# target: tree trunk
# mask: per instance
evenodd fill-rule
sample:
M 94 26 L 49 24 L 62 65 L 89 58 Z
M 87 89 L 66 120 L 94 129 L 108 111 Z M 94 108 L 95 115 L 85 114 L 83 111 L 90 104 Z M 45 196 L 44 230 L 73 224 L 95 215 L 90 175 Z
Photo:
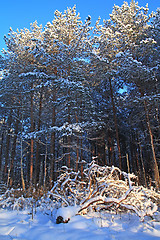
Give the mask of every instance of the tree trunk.
M 15 125 L 15 129 L 13 141 L 11 156 L 10 171 L 10 179 L 9 183 L 10 181 L 9 185 L 12 186 L 14 173 L 14 168 L 13 170 L 15 158 L 16 152 L 16 145 L 18 132 L 19 122 L 19 108 L 17 111 L 17 117 Z
M 51 155 L 50 162 L 50 182 L 52 186 L 53 184 L 53 183 L 55 180 L 55 132 L 52 132 L 51 135 L 51 147 L 50 151 Z M 52 113 L 52 127 L 54 127 L 55 126 L 56 116 L 55 106 L 53 106 Z M 55 104 L 56 96 L 55 90 L 54 89 L 53 98 L 53 104 Z
M 24 192 L 25 190 L 25 184 L 23 170 L 23 148 L 22 135 L 21 137 L 21 163 L 20 161 L 21 169 L 21 176 L 22 188 Z M 21 132 L 21 134 L 22 134 L 22 133 Z
M 44 165 L 44 176 L 43 180 L 44 188 L 46 188 L 46 183 L 47 169 L 47 160 L 48 150 L 47 146 L 48 136 L 46 138 L 45 154 Z
M 35 167 L 35 180 L 34 178 L 35 183 L 34 181 L 35 187 L 36 185 L 39 181 L 40 165 L 40 160 L 39 147 L 39 143 L 37 140 L 36 145 L 36 152 Z M 38 122 L 37 131 L 40 131 L 41 121 L 42 105 L 42 101 L 43 87 L 40 93 L 39 108 L 38 118 Z
M 20 140 L 21 154 L 20 167 L 21 165 L 21 178 L 22 188 L 24 192 L 25 190 L 25 184 L 23 170 L 23 143 L 22 139 L 23 125 L 23 112 L 22 110 L 21 117 L 21 136 Z M 22 102 L 21 101 L 22 107 L 23 110 L 23 100 L 21 100 Z
M 76 172 L 78 172 L 78 168 L 79 158 L 79 136 L 75 137 L 77 138 L 77 142 L 76 155 Z M 78 123 L 78 118 L 76 113 L 75 112 L 76 123 Z
M 114 165 L 113 160 L 113 146 L 112 141 L 111 130 L 108 129 L 108 152 L 109 166 L 110 166 Z
M 116 109 L 114 99 L 112 86 L 111 79 L 109 76 L 110 91 L 112 104 L 114 119 L 115 128 L 116 132 L 116 138 L 118 150 L 119 166 L 120 170 L 122 167 L 122 161 L 121 154 L 120 143 L 119 139 L 118 126 L 116 114 Z
M 139 143 L 139 148 L 140 154 L 140 158 L 142 166 L 143 175 L 145 187 L 147 187 L 146 175 L 144 161 L 143 162 L 142 148 L 140 142 Z
M 2 170 L 2 160 L 3 146 L 4 137 L 4 133 L 3 131 L 1 137 L 1 141 L 0 154 L 0 173 Z
M 70 100 L 70 88 L 68 91 L 68 97 L 69 95 L 68 101 L 69 99 L 68 106 L 68 123 L 71 124 L 71 118 L 70 113 L 71 109 Z M 72 148 L 68 147 L 68 168 L 72 167 L 71 166 L 71 149 Z M 69 62 L 67 72 L 67 77 L 71 76 L 70 75 L 71 70 L 71 66 Z M 71 33 L 69 29 L 68 40 L 68 46 L 70 45 L 71 41 Z M 68 143 L 67 143 L 70 147 L 71 143 L 71 136 L 68 136 L 67 139 L 67 140 Z M 70 50 L 68 53 L 68 59 L 70 59 Z
M 8 167 L 9 155 L 10 141 L 10 133 L 12 118 L 12 110 L 11 110 L 8 121 L 8 127 L 6 139 L 6 148 L 5 152 L 6 150 L 5 155 L 5 160 L 4 175 L 4 179 L 6 180 L 7 169 Z
M 131 172 L 134 172 L 137 176 L 138 174 L 138 168 L 137 164 L 136 155 L 135 148 L 136 150 L 135 145 L 135 135 L 133 131 L 131 131 L 130 136 L 130 144 L 129 142 L 130 148 L 130 153 L 131 161 L 131 165 L 132 169 L 131 167 Z
M 32 186 L 33 180 L 33 161 L 34 145 L 34 141 L 32 137 L 31 139 L 31 148 L 30 163 L 30 186 Z M 33 110 L 33 92 L 31 92 L 31 110 L 30 114 L 31 122 L 31 134 L 34 130 L 34 125 Z M 32 90 L 33 86 L 33 82 L 31 86 L 31 91 L 34 91 Z
M 126 158 L 127 164 L 128 173 L 130 173 L 130 167 L 128 154 L 126 154 Z
M 72 148 L 68 147 L 68 165 L 67 163 L 69 169 L 71 166 L 71 149 Z M 69 101 L 68 108 L 68 123 L 71 124 L 70 108 L 70 103 Z M 72 145 L 71 144 L 71 136 L 68 136 L 67 138 L 68 146 Z M 68 96 L 70 96 L 70 89 L 68 92 Z
M 135 150 L 136 151 L 135 154 L 137 166 L 138 172 L 138 183 L 141 184 L 141 176 L 140 178 L 141 174 L 141 170 L 139 165 L 139 161 L 137 151 Z
M 2 179 L 2 159 L 3 149 L 4 137 L 4 133 L 3 131 L 1 137 L 1 141 L 0 154 L 0 182 Z

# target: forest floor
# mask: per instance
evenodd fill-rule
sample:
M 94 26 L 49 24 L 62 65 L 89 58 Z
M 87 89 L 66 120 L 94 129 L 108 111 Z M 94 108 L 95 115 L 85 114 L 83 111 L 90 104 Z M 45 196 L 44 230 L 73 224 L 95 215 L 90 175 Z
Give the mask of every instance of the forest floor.
M 135 240 L 156 240 L 160 239 L 160 212 L 155 213 L 154 220 L 150 218 L 146 218 L 142 223 L 139 217 L 134 214 L 130 213 L 122 214 L 100 213 L 96 212 L 88 214 L 84 216 L 73 216 L 68 223 L 56 224 L 55 216 L 51 216 L 43 212 L 37 211 L 36 215 L 35 213 L 32 220 L 32 214 L 27 210 L 23 211 L 0 209 L 0 240 L 57 240 L 86 240 L 90 239 L 95 240 Z

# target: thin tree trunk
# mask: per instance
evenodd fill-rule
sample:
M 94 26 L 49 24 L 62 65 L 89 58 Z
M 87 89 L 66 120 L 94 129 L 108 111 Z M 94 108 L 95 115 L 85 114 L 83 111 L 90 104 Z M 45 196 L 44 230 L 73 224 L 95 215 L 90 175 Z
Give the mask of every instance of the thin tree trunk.
M 31 139 L 31 149 L 30 164 L 30 186 L 32 186 L 33 180 L 33 161 L 34 145 L 34 141 L 32 137 Z M 33 111 L 33 92 L 31 92 L 31 114 L 30 112 L 31 124 L 31 134 L 34 130 L 34 126 Z M 33 86 L 33 82 L 31 86 L 31 91 L 32 91 Z
M 4 137 L 4 133 L 3 131 L 1 137 L 1 141 L 0 154 L 0 173 L 1 175 L 2 167 L 2 161 L 3 147 Z
M 11 155 L 10 171 L 10 179 L 9 183 L 11 187 L 12 186 L 13 180 L 13 176 L 14 170 L 13 170 L 15 158 L 16 152 L 16 145 L 18 132 L 19 122 L 19 108 L 17 111 L 17 117 L 15 125 L 15 131 L 13 141 L 13 143 Z
M 111 167 L 114 163 L 113 162 L 113 147 L 111 134 L 111 130 L 108 130 L 108 152 L 109 164 Z
M 142 168 L 144 181 L 145 187 L 147 187 L 146 175 L 144 163 L 143 159 L 142 150 L 141 144 L 139 143 L 140 159 L 141 159 Z
M 107 165 L 107 161 L 106 154 L 106 144 L 105 137 L 103 137 L 103 151 L 104 161 L 104 165 L 108 166 Z
M 69 147 L 68 150 L 68 168 L 72 167 L 71 166 L 71 148 Z M 71 108 L 70 102 L 69 102 L 68 107 L 68 123 L 71 124 L 71 118 L 70 114 Z M 68 66 L 67 72 L 68 78 L 70 75 L 71 67 L 70 62 Z M 71 33 L 69 29 L 68 42 L 68 46 L 70 45 L 71 41 Z M 71 136 L 68 136 L 67 141 L 69 146 L 72 144 L 71 143 Z M 70 90 L 68 90 L 69 101 L 70 101 Z M 70 57 L 70 50 L 68 53 L 68 60 Z
M 35 187 L 36 185 L 39 181 L 40 165 L 40 160 L 39 147 L 39 143 L 37 140 L 36 145 L 36 152 L 35 167 Z M 37 131 L 40 131 L 41 121 L 42 105 L 42 101 L 43 87 L 40 93 L 39 107 L 38 122 Z
M 78 168 L 79 158 L 79 147 L 78 149 L 79 143 L 79 137 L 77 137 L 77 142 L 76 155 L 76 172 L 78 172 Z
M 135 152 L 136 162 L 137 163 L 137 169 L 138 169 L 138 182 L 139 184 L 141 183 L 140 175 L 141 176 L 141 170 L 139 165 L 138 155 L 137 152 Z M 136 151 L 136 150 L 135 150 Z
M 46 182 L 47 168 L 47 158 L 48 152 L 47 145 L 48 135 L 46 139 L 46 144 L 45 155 L 44 168 L 44 182 L 43 180 L 44 184 L 44 190 L 46 187 Z
M 25 190 L 25 184 L 23 170 L 23 149 L 22 136 L 21 137 L 21 165 L 20 163 L 21 167 L 21 174 L 22 188 L 24 192 Z
M 130 167 L 128 154 L 126 154 L 126 158 L 127 164 L 128 173 L 130 173 Z
M 52 185 L 54 180 L 55 182 L 55 132 L 52 132 L 51 135 L 51 147 L 50 151 L 51 155 L 50 166 L 50 181 Z M 53 106 L 52 113 L 52 127 L 54 127 L 55 126 L 56 116 L 55 106 Z M 56 96 L 56 94 L 54 90 L 53 97 L 53 104 L 55 104 Z
M 118 126 L 116 114 L 116 109 L 114 99 L 112 86 L 111 79 L 109 76 L 110 91 L 112 104 L 114 119 L 115 128 L 116 132 L 116 137 L 118 150 L 119 166 L 120 170 L 122 167 L 122 161 L 121 154 L 120 143 L 119 139 Z
M 79 136 L 77 136 L 77 142 L 76 155 L 76 172 L 78 172 L 78 168 L 79 158 Z M 78 118 L 76 113 L 75 112 L 76 123 L 78 123 Z
M 130 135 L 130 153 L 131 161 L 131 165 L 132 169 L 131 167 L 131 172 L 134 172 L 137 176 L 138 172 L 138 168 L 135 154 L 135 146 L 134 148 L 135 143 L 135 139 L 134 132 L 131 132 Z
M 11 136 L 10 138 L 10 133 L 12 118 L 12 110 L 11 110 L 8 121 L 8 127 L 6 141 L 5 160 L 4 175 L 4 179 L 6 180 L 7 169 L 8 167 L 9 155 L 10 141 Z
M 23 125 L 23 112 L 22 112 L 21 127 L 21 137 L 20 141 L 21 147 L 21 159 L 20 163 L 21 169 L 21 176 L 22 188 L 24 192 L 25 190 L 25 184 L 23 170 L 23 143 L 22 139 Z M 22 103 L 22 107 L 23 109 L 23 105 Z
M 82 134 L 83 134 L 81 131 L 80 136 L 80 149 L 81 147 L 80 156 L 80 161 L 82 165 L 83 155 L 83 138 L 82 140 L 83 136 Z M 81 98 L 81 101 L 80 106 L 81 106 L 80 110 L 81 108 L 80 113 L 80 119 L 81 117 L 80 121 L 83 122 L 84 118 L 83 117 L 83 103 Z
M 50 173 L 49 180 L 51 185 L 53 185 L 53 183 L 55 180 L 55 132 L 52 132 L 51 135 L 51 139 L 50 156 Z M 53 100 L 52 118 L 52 127 L 56 126 L 55 125 L 56 119 L 56 110 L 55 106 L 56 96 L 56 90 L 57 89 L 53 88 L 52 93 L 53 93 L 53 97 L 52 102 Z M 53 70 L 54 73 L 57 78 L 58 75 L 58 71 L 56 65 Z M 45 164 L 45 175 L 47 171 L 46 166 L 46 161 Z
M 72 148 L 68 147 L 68 165 L 67 163 L 69 169 L 71 166 L 71 149 Z M 69 101 L 68 108 L 68 123 L 71 124 L 70 108 L 70 103 Z M 70 147 L 71 143 L 71 136 L 68 136 L 67 139 L 68 144 Z M 68 91 L 68 96 L 70 96 L 70 91 Z

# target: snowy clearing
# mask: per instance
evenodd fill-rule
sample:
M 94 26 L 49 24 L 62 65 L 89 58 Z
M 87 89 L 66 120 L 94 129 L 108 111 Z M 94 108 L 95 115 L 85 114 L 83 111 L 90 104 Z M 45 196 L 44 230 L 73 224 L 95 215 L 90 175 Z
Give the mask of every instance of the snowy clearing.
M 67 240 L 71 239 L 78 240 L 86 240 L 90 239 L 95 240 L 120 240 L 118 239 L 129 240 L 127 239 L 133 240 L 137 239 L 138 240 L 153 240 L 160 239 L 160 213 L 155 213 L 154 221 L 146 218 L 144 222 L 140 221 L 139 217 L 134 214 L 129 213 L 120 215 L 96 213 L 90 213 L 90 215 L 82 216 L 73 216 L 69 222 L 65 224 L 55 224 L 55 218 L 56 214 L 52 217 L 39 211 L 34 216 L 33 221 L 31 214 L 27 211 L 12 211 L 1 209 L 0 212 L 0 240 L 36 240 L 50 240 L 54 239 L 59 240 Z

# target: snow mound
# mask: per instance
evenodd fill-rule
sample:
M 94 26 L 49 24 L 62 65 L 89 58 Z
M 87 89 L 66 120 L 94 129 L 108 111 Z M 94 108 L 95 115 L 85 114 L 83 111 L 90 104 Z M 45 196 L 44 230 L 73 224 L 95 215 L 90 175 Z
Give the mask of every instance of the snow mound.
M 81 207 L 75 206 L 69 206 L 67 207 L 63 207 L 58 209 L 56 215 L 56 220 L 60 215 L 63 219 L 63 221 L 67 221 L 77 214 L 80 208 Z

